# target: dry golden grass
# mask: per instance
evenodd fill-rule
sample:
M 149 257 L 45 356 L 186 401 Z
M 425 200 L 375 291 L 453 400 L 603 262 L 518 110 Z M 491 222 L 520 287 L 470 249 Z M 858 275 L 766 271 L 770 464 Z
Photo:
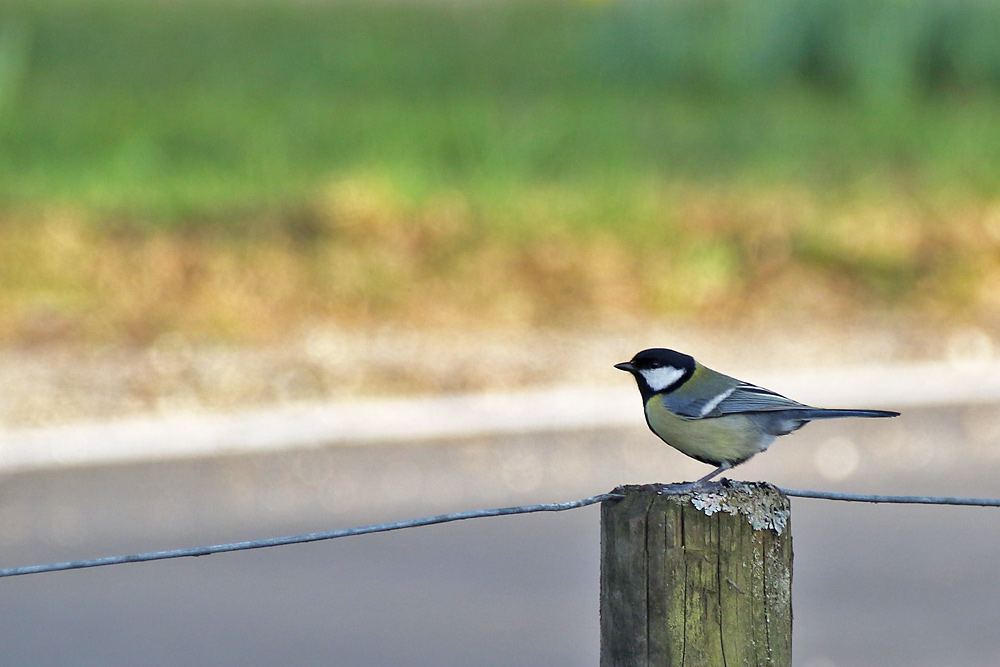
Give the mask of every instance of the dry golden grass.
M 290 221 L 251 220 L 241 229 L 211 227 L 169 231 L 111 225 L 68 211 L 6 216 L 0 226 L 0 341 L 12 345 L 58 341 L 147 343 L 170 331 L 200 340 L 269 343 L 317 324 L 359 327 L 402 321 L 423 329 L 606 325 L 631 321 L 668 320 L 686 324 L 757 325 L 770 319 L 832 323 L 863 313 L 915 316 L 930 322 L 959 321 L 995 329 L 1000 321 L 1000 201 L 915 202 L 902 196 L 827 202 L 805 192 L 638 188 L 619 225 L 580 223 L 588 205 L 586 195 L 548 191 L 527 193 L 490 212 L 452 193 L 409 204 L 375 181 L 353 180 L 333 184 L 311 207 Z

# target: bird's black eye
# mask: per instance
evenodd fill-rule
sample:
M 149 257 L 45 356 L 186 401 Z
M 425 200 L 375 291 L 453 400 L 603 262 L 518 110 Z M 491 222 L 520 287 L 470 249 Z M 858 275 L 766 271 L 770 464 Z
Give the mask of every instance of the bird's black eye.
M 650 360 L 645 364 L 649 369 L 659 368 L 663 366 L 663 362 L 653 359 L 655 360 Z

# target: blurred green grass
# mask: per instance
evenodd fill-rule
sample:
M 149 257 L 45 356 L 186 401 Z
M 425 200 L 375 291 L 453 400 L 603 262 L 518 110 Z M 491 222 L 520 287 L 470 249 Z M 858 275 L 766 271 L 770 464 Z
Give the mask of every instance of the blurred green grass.
M 628 0 L 598 4 L 566 2 L 233 2 L 122 0 L 7 0 L 0 11 L 0 199 L 4 205 L 66 203 L 101 212 L 148 215 L 165 222 L 304 205 L 332 176 L 364 172 L 385 178 L 410 197 L 456 187 L 489 204 L 523 186 L 549 182 L 613 191 L 641 180 L 669 178 L 771 185 L 793 182 L 816 188 L 869 186 L 873 180 L 906 181 L 918 188 L 970 188 L 993 195 L 1000 180 L 1000 132 L 995 121 L 1000 88 L 1000 4 L 978 0 L 777 0 L 765 3 Z
M 7 339 L 38 329 L 21 323 L 53 310 L 71 322 L 108 303 L 105 278 L 75 273 L 62 263 L 45 272 L 35 260 L 52 234 L 115 256 L 122 271 L 139 271 L 150 243 L 172 243 L 197 259 L 177 260 L 177 287 L 137 288 L 130 302 L 188 300 L 191 281 L 230 261 L 260 274 L 242 300 L 260 292 L 270 270 L 260 257 L 294 267 L 299 292 L 312 294 L 314 311 L 339 320 L 412 316 L 407 301 L 433 295 L 474 318 L 481 302 L 506 303 L 499 286 L 470 285 L 476 280 L 523 281 L 510 309 L 527 321 L 630 310 L 654 317 L 725 312 L 735 319 L 755 280 L 777 274 L 789 284 L 814 285 L 818 299 L 980 318 L 986 310 L 978 285 L 996 278 L 994 202 L 1000 187 L 1000 5 L 986 0 L 688 0 L 413 2 L 279 2 L 275 0 L 4 0 L 0 12 L 0 226 L 9 236 L 0 282 L 17 305 L 0 318 Z M 124 329 L 140 339 L 176 327 L 240 336 L 256 325 L 236 314 L 217 317 L 127 311 L 98 324 L 68 326 L 102 338 Z M 282 323 L 302 321 L 285 302 L 297 294 L 274 294 L 267 312 Z M 270 245 L 289 255 L 280 261 L 260 249 Z

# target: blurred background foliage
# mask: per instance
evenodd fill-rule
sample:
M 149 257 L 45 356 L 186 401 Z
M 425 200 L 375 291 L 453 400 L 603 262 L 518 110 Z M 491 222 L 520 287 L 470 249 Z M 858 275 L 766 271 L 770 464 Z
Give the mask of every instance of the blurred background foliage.
M 960 321 L 996 331 L 1000 317 L 1000 4 L 987 0 L 478 0 L 474 2 L 318 0 L 4 0 L 0 13 L 0 341 L 148 342 L 169 331 L 208 341 L 274 341 L 315 323 L 354 327 L 397 321 L 420 327 L 569 327 L 662 321 L 729 326 L 773 322 L 834 325 L 851 318 L 904 317 L 927 323 Z

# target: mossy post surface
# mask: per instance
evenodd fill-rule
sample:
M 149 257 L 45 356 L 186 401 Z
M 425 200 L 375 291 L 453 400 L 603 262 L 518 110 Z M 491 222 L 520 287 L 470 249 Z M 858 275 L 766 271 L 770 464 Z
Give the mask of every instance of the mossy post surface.
M 728 482 L 707 484 L 696 493 L 669 494 L 670 486 L 628 486 L 617 489 L 625 498 L 602 502 L 601 615 L 601 667 L 791 666 L 791 601 L 792 547 L 789 499 L 771 484 Z

